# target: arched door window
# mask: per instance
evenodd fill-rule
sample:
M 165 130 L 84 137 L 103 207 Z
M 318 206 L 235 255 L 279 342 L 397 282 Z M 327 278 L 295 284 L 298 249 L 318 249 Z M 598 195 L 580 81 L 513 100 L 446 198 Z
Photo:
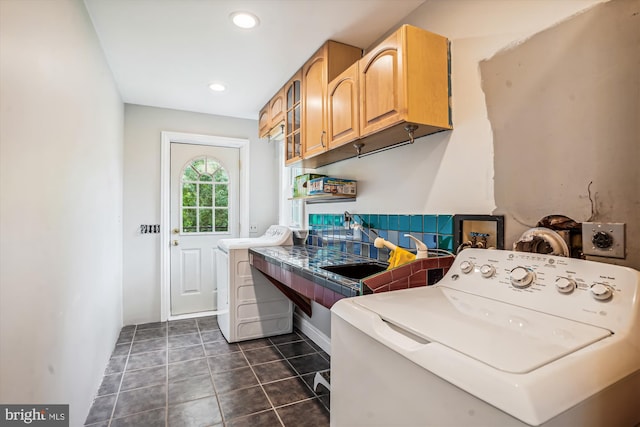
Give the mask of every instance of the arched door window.
M 182 175 L 181 219 L 182 233 L 198 233 L 229 232 L 229 177 L 227 172 L 218 161 L 210 157 L 198 157 L 190 162 L 184 169 Z

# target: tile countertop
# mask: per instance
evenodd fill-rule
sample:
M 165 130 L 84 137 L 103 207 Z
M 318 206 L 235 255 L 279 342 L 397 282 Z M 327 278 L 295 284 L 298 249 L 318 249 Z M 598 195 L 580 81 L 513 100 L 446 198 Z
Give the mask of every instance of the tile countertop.
M 300 245 L 288 246 L 258 247 L 248 249 L 253 258 L 253 263 L 258 259 L 279 268 L 284 271 L 301 277 L 314 284 L 330 290 L 343 297 L 351 297 L 363 294 L 363 285 L 361 281 L 348 278 L 325 270 L 320 267 L 332 265 L 367 263 L 375 263 L 386 267 L 386 264 L 375 259 L 346 253 L 333 249 L 323 247 Z

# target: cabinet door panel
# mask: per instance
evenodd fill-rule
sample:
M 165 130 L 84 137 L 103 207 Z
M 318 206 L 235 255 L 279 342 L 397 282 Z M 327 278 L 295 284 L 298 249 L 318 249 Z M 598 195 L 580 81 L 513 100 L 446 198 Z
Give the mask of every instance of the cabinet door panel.
M 384 127 L 387 123 L 396 121 L 400 112 L 402 83 L 399 64 L 399 52 L 395 49 L 387 49 L 374 56 L 364 68 L 360 76 L 362 89 L 362 109 L 361 113 L 362 123 L 362 134 L 366 135 Z
M 324 151 L 326 146 L 325 110 L 326 88 L 327 83 L 326 78 L 326 59 L 322 56 L 318 56 L 305 65 L 303 79 L 304 83 L 303 88 L 303 123 L 302 128 L 304 129 L 303 138 L 303 156 L 306 157 Z
M 333 129 L 332 134 L 332 139 L 345 133 L 345 132 L 353 130 L 353 125 L 352 118 L 354 115 L 354 106 L 351 101 L 354 95 L 355 90 L 353 82 L 347 81 L 343 81 L 336 89 L 336 90 L 331 98 L 332 102 L 332 109 L 331 120 Z
M 282 89 L 278 93 L 270 102 L 269 112 L 270 116 L 271 126 L 275 126 L 284 119 L 285 107 L 284 93 Z
M 301 159 L 300 132 L 301 134 L 300 119 L 301 102 L 300 104 L 301 71 L 298 71 L 289 81 L 285 86 L 282 99 L 286 101 L 285 108 L 286 112 L 285 117 L 285 141 L 286 145 L 285 156 L 285 164 L 289 165 L 295 163 Z
M 401 31 L 396 31 L 360 60 L 360 72 L 359 76 L 360 92 L 360 134 L 364 137 L 397 123 L 402 120 L 401 114 L 403 113 L 404 99 L 403 35 Z
M 357 139 L 359 135 L 359 125 L 358 84 L 357 80 L 358 76 L 358 68 L 356 62 L 329 84 L 328 105 L 328 113 L 329 149 L 351 142 Z
M 268 105 L 264 105 L 266 106 L 259 112 L 259 138 L 265 137 L 268 133 L 270 129 L 269 110 Z
M 368 88 L 365 108 L 367 123 L 370 123 L 386 115 L 396 113 L 398 108 L 398 91 L 396 51 L 386 51 L 373 60 L 365 74 L 365 86 Z

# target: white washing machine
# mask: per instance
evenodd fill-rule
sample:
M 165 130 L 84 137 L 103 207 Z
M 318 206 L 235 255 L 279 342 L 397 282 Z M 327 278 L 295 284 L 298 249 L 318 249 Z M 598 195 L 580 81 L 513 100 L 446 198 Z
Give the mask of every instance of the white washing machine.
M 219 296 L 218 301 L 218 322 L 221 332 L 229 343 L 289 333 L 293 331 L 293 306 L 290 300 L 285 296 L 258 271 L 250 265 L 248 248 L 257 247 L 293 245 L 292 232 L 287 226 L 271 225 L 262 237 L 250 238 L 220 239 L 216 252 L 216 271 Z
M 580 426 L 637 426 L 640 421 L 640 272 L 625 267 L 561 257 L 498 250 L 466 249 L 460 253 L 449 271 L 437 285 L 339 300 L 332 308 L 331 327 L 331 425 L 335 427 L 376 426 Z

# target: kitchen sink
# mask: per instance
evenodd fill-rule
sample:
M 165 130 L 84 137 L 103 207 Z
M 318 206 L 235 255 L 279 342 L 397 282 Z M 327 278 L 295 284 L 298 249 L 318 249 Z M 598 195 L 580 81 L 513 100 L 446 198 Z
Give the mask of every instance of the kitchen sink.
M 353 264 L 332 265 L 321 267 L 323 269 L 332 273 L 340 275 L 354 280 L 358 280 L 386 270 L 387 266 L 382 264 L 374 263 L 357 263 Z

